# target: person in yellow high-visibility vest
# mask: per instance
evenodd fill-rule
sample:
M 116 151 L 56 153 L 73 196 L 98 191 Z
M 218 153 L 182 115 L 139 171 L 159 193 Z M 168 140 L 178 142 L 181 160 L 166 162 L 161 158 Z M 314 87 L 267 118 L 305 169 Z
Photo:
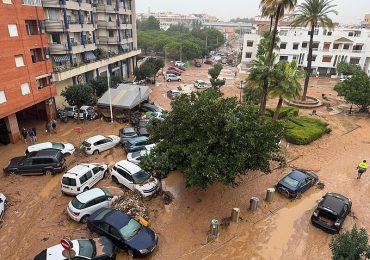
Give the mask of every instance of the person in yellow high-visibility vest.
M 367 162 L 366 164 L 366 160 L 364 160 L 358 164 L 357 168 L 358 172 L 358 176 L 357 179 L 360 179 L 363 173 L 366 172 L 366 171 L 368 167 Z

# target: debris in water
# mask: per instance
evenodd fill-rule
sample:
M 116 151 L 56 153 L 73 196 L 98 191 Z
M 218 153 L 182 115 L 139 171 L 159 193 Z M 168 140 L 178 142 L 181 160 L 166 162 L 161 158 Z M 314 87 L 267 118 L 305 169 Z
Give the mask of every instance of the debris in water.
M 320 189 L 324 189 L 325 188 L 325 184 L 323 182 L 319 181 L 317 184 L 317 187 Z
M 169 191 L 163 191 L 162 197 L 163 197 L 164 204 L 167 205 L 168 205 L 173 201 L 174 197 Z
M 134 218 L 137 218 L 141 216 L 143 218 L 147 221 L 149 221 L 149 215 L 148 211 L 146 207 L 143 203 L 140 195 L 138 194 L 130 194 L 129 196 L 125 195 L 120 195 L 113 203 L 112 208 L 120 211 Z

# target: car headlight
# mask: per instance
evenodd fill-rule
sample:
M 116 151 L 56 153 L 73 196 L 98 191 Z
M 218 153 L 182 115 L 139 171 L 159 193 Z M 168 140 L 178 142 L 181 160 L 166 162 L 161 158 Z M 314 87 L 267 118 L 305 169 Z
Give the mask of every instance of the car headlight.
M 149 252 L 149 250 L 147 249 L 141 249 L 138 251 L 142 254 L 150 253 Z

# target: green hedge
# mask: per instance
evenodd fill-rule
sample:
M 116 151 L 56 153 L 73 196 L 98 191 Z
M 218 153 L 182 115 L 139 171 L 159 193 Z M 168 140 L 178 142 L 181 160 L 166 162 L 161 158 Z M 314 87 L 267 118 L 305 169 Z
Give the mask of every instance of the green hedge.
M 289 106 L 282 106 L 280 112 L 278 120 L 279 119 L 283 119 L 287 118 L 294 117 L 298 116 L 299 110 L 298 108 Z M 276 109 L 274 108 L 266 108 L 266 116 L 271 117 L 273 117 L 274 114 Z
M 308 144 L 322 137 L 326 133 L 328 133 L 332 130 L 329 128 L 327 123 L 320 120 L 304 116 L 299 116 L 301 117 L 291 118 L 284 120 L 284 125 L 286 130 L 285 133 L 285 139 L 290 143 L 299 145 L 303 145 Z

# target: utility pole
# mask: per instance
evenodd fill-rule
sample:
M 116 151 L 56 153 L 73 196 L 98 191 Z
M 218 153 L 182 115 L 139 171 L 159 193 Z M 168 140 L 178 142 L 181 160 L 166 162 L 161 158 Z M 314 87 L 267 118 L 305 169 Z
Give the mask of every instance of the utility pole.
M 180 45 L 180 60 L 182 63 L 182 45 Z
M 111 91 L 110 84 L 110 69 L 108 64 L 107 69 L 107 79 L 108 87 L 109 101 L 110 113 L 111 119 L 111 123 L 113 123 L 113 118 L 112 103 Z

